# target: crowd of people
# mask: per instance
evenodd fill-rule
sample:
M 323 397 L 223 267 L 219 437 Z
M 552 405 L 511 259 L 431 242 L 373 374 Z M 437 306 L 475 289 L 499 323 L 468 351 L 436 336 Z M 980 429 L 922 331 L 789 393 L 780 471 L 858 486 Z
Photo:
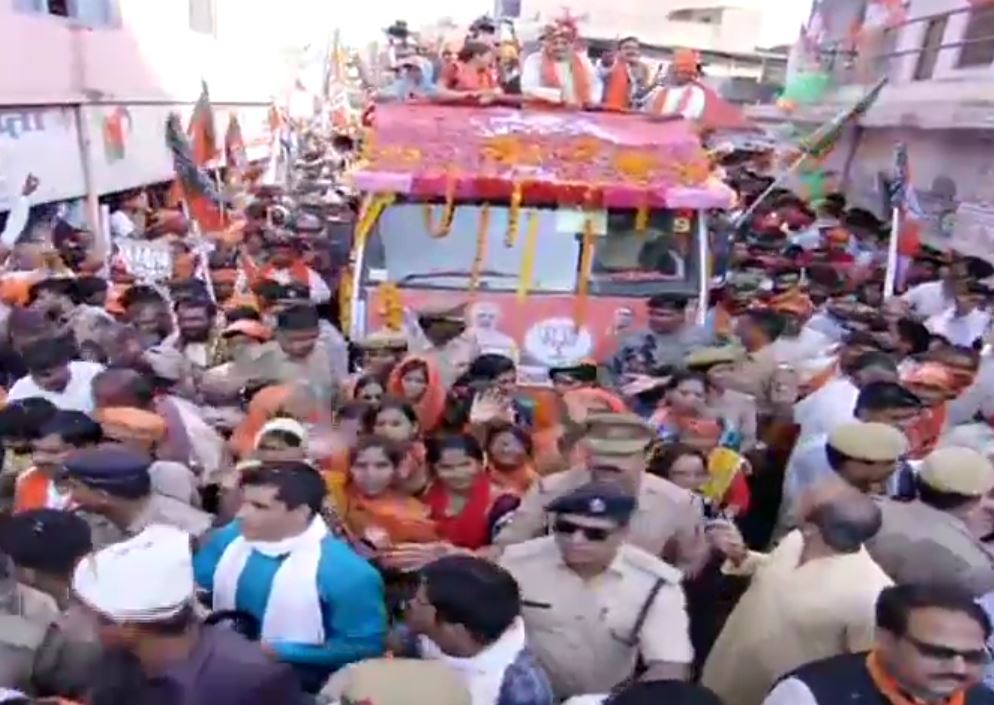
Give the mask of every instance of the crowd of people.
M 842 702 L 939 705 L 992 704 L 990 647 L 994 598 L 994 360 L 989 345 L 992 265 L 982 259 L 925 249 L 906 263 L 899 296 L 884 296 L 885 226 L 835 194 L 815 204 L 781 190 L 762 203 L 732 240 L 706 322 L 699 326 L 684 295 L 659 294 L 645 300 L 647 327 L 628 331 L 601 358 L 552 369 L 548 388 L 520 388 L 514 357 L 485 350 L 463 310 L 405 310 L 402 322 L 350 341 L 337 325 L 338 276 L 347 258 L 334 234 L 355 219 L 354 198 L 328 188 L 328 175 L 352 159 L 353 141 L 308 134 L 291 185 L 251 184 L 205 255 L 180 211 L 150 210 L 144 192 L 128 193 L 117 203 L 107 246 L 85 228 L 25 220 L 36 181 L 31 177 L 2 234 L 0 407 L 0 703 L 76 702 L 91 705 L 253 705 L 327 703 L 358 705 L 643 705 L 826 705 Z M 579 106 L 626 96 L 630 107 L 652 94 L 633 40 L 622 41 L 614 64 L 600 71 L 574 51 L 575 32 L 560 22 L 519 68 L 520 91 Z M 444 91 L 513 92 L 507 73 L 493 74 L 496 30 L 483 21 L 451 63 L 437 67 Z M 140 278 L 120 255 L 127 241 L 166 243 L 172 255 L 172 275 L 157 283 Z M 399 98 L 436 73 L 426 57 L 400 56 Z M 737 167 L 729 176 L 745 208 L 769 185 L 769 178 Z M 687 53 L 675 65 L 688 76 L 697 59 Z

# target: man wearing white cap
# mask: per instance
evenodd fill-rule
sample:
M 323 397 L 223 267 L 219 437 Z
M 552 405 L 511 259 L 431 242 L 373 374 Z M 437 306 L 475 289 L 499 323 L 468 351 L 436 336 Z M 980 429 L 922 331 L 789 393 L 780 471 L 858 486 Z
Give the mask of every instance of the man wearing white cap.
M 193 610 L 194 584 L 189 534 L 166 525 L 152 525 L 128 540 L 110 546 L 85 559 L 77 566 L 73 578 L 73 594 L 94 617 L 98 635 L 105 648 L 104 661 L 94 675 L 91 702 L 156 702 L 183 705 L 269 705 L 276 703 L 295 705 L 306 702 L 291 668 L 267 659 L 262 650 L 227 628 L 201 626 Z

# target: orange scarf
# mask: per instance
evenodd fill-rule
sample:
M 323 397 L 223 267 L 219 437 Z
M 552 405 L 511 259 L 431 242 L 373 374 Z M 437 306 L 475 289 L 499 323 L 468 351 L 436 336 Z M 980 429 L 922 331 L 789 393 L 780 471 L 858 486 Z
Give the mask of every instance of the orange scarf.
M 310 286 L 310 271 L 304 260 L 297 258 L 289 268 L 290 275 L 293 282 L 305 286 Z M 280 270 L 271 264 L 267 264 L 258 272 L 256 281 L 275 280 L 275 273 Z
M 892 705 L 916 705 L 916 701 L 904 694 L 895 680 L 884 671 L 878 655 L 875 651 L 867 655 L 866 666 L 870 677 L 880 694 Z M 953 695 L 942 704 L 944 705 L 965 705 L 966 690 L 961 690 Z
M 924 409 L 907 432 L 911 448 L 908 457 L 914 460 L 920 460 L 934 450 L 942 433 L 947 417 L 947 403 L 944 402 L 935 407 Z
M 14 514 L 29 510 L 46 508 L 51 480 L 41 472 L 32 467 L 16 479 L 14 500 Z
M 587 67 L 576 52 L 571 52 L 570 60 L 573 85 L 573 92 L 579 104 L 590 104 L 592 95 L 591 88 L 591 78 L 588 73 Z M 557 62 L 553 61 L 547 54 L 542 54 L 541 79 L 543 87 L 549 88 L 564 89 L 557 71 Z
M 686 84 L 686 86 L 680 86 L 680 88 L 686 87 L 687 89 L 682 92 L 680 99 L 672 113 L 673 115 L 682 116 L 688 108 L 695 92 L 692 89 L 695 84 Z M 663 115 L 670 88 L 663 88 L 656 92 L 651 104 L 650 113 L 654 115 Z
M 631 84 L 627 65 L 622 61 L 616 61 L 609 76 L 603 103 L 604 107 L 614 110 L 628 110 L 631 106 Z
M 387 390 L 391 395 L 404 400 L 402 380 L 404 374 L 416 367 L 421 367 L 425 372 L 427 385 L 422 397 L 416 403 L 412 404 L 418 416 L 421 433 L 427 435 L 436 429 L 444 412 L 446 397 L 446 390 L 436 365 L 433 360 L 426 356 L 413 355 L 407 357 L 391 371 L 387 383 Z
M 353 485 L 348 488 L 347 495 L 348 506 L 345 515 L 345 520 L 349 527 L 357 536 L 362 537 L 378 530 L 386 533 L 392 543 L 425 543 L 439 540 L 434 522 L 429 518 L 429 508 L 417 499 L 394 492 L 375 498 L 363 496 Z
M 530 464 L 526 463 L 511 471 L 499 470 L 491 463 L 486 467 L 492 486 L 498 489 L 498 494 L 509 494 L 519 497 L 524 495 L 538 478 L 538 474 Z
M 724 338 L 730 338 L 734 336 L 734 317 L 722 303 L 717 303 L 714 309 L 714 332 L 716 336 Z

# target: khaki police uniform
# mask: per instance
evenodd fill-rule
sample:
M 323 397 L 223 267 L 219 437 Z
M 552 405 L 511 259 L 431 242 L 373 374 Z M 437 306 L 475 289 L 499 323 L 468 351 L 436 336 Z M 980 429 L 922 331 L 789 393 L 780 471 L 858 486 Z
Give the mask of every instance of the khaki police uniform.
M 83 694 L 92 676 L 92 670 L 99 657 L 99 649 L 96 645 L 69 640 L 63 634 L 56 623 L 59 615 L 52 598 L 19 584 L 13 600 L 0 613 L 0 687 L 14 689 L 30 694 L 56 694 L 71 696 Z
M 697 562 L 704 539 L 702 509 L 692 493 L 664 479 L 643 472 L 639 479 L 637 507 L 629 525 L 629 542 L 655 556 L 663 558 L 683 569 Z M 526 541 L 546 533 L 548 520 L 545 508 L 550 503 L 590 482 L 593 477 L 587 468 L 576 468 L 541 478 L 525 494 L 519 507 L 497 537 L 495 544 L 505 546 Z M 654 429 L 637 416 L 626 414 L 599 414 L 589 417 L 583 442 L 589 451 L 592 463 L 609 463 L 614 458 L 629 458 L 634 455 L 644 455 L 655 434 Z
M 639 656 L 645 662 L 690 663 L 694 655 L 688 633 L 689 625 L 680 571 L 641 549 L 626 544 L 621 546 L 615 559 L 604 573 L 591 580 L 584 580 L 564 563 L 554 537 L 548 536 L 510 546 L 504 550 L 499 563 L 517 579 L 522 594 L 522 611 L 530 646 L 549 677 L 558 698 L 565 698 L 587 693 L 604 693 L 633 675 Z M 642 609 L 646 612 L 639 625 Z
M 153 493 L 146 499 L 143 509 L 127 527 L 123 529 L 115 525 L 103 517 L 90 514 L 84 515 L 91 527 L 93 545 L 95 550 L 111 545 L 136 535 L 149 526 L 156 524 L 163 524 L 181 529 L 197 539 L 212 528 L 212 519 L 210 515 L 176 499 Z
M 904 503 L 878 498 L 882 514 L 882 529 L 866 546 L 872 557 L 896 583 L 950 580 L 962 585 L 978 597 L 994 590 L 994 557 L 963 521 L 952 513 L 942 511 L 919 501 Z M 968 497 L 982 497 L 994 489 L 994 467 L 986 457 L 972 449 L 950 447 L 938 449 L 925 458 L 919 471 L 919 482 L 936 491 Z

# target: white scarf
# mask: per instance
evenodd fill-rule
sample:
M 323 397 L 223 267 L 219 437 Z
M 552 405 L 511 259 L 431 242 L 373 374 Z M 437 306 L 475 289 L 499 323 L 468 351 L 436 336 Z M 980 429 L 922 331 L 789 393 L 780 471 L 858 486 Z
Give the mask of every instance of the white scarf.
M 421 637 L 421 654 L 423 658 L 440 660 L 455 671 L 464 681 L 471 694 L 472 705 L 496 705 L 499 697 L 506 669 L 515 661 L 526 644 L 524 621 L 519 616 L 497 640 L 474 657 L 460 658 L 447 655 L 432 641 L 426 637 Z
M 285 557 L 274 577 L 261 626 L 261 638 L 265 643 L 288 642 L 311 644 L 324 643 L 325 635 L 317 584 L 317 574 L 321 553 L 321 544 L 329 530 L 320 516 L 315 516 L 306 530 L 297 536 L 275 542 L 250 542 L 239 535 L 224 551 L 214 573 L 213 607 L 215 611 L 235 609 L 235 597 L 242 573 L 251 554 L 255 551 L 269 557 Z

